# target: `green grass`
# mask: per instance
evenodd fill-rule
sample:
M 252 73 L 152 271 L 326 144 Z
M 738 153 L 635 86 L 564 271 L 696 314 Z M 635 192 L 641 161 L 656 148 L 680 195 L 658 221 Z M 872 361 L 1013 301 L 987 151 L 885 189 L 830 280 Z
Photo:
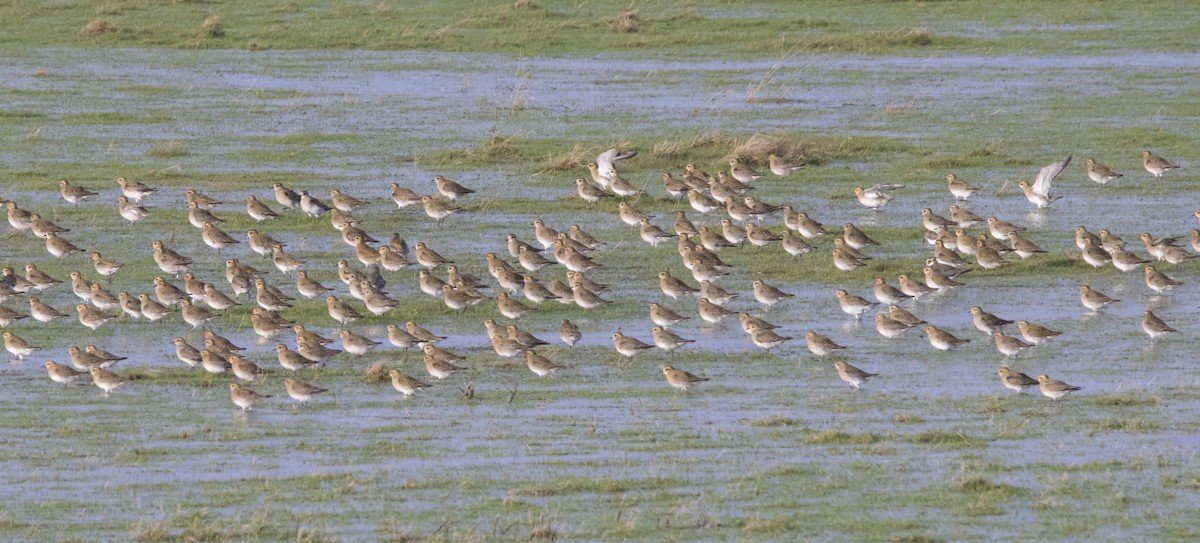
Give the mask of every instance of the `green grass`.
M 174 158 L 188 156 L 190 153 L 187 147 L 186 143 L 180 141 L 173 140 L 162 142 L 156 144 L 145 152 L 148 157 L 161 158 Z
M 1095 432 L 1111 432 L 1116 431 L 1132 433 L 1146 433 L 1158 431 L 1162 428 L 1161 424 L 1155 421 L 1150 420 L 1118 418 L 1110 418 L 1094 421 L 1090 423 L 1091 429 Z
M 40 112 L 26 111 L 0 111 L 0 118 L 15 121 L 32 120 L 36 119 L 38 120 L 46 118 L 46 114 Z
M 800 133 L 756 134 L 742 135 L 731 133 L 704 131 L 685 138 L 676 136 L 618 141 L 612 145 L 624 148 L 648 149 L 636 158 L 639 169 L 662 172 L 672 171 L 678 174 L 682 164 L 725 164 L 730 157 L 737 156 L 762 161 L 767 152 L 775 151 L 784 156 L 797 155 L 805 157 L 806 162 L 815 166 L 834 161 L 858 160 L 907 154 L 915 150 L 910 143 L 897 138 L 852 135 L 840 136 Z M 424 158 L 433 162 L 471 160 L 490 155 L 493 160 L 503 162 L 507 159 L 539 160 L 539 172 L 578 171 L 597 154 L 605 150 L 600 148 L 566 147 L 565 143 L 554 141 L 532 141 L 515 136 L 501 137 L 493 136 L 482 142 L 475 148 L 451 151 L 449 156 L 437 155 Z
M 804 442 L 810 444 L 868 444 L 873 443 L 879 440 L 878 436 L 871 434 L 855 434 L 838 430 L 828 430 L 824 431 L 814 432 L 804 436 Z
M 936 155 L 923 159 L 920 164 L 922 167 L 934 170 L 952 170 L 966 168 L 998 168 L 1020 166 L 1033 166 L 1037 164 L 1028 158 L 1010 156 L 987 147 L 971 150 L 965 153 L 954 155 Z
M 336 134 L 313 132 L 301 132 L 286 135 L 277 139 L 281 143 L 291 145 L 311 145 L 335 143 L 362 143 L 363 137 L 353 134 Z
M 750 426 L 757 427 L 771 428 L 772 427 L 786 427 L 803 426 L 804 424 L 802 420 L 788 417 L 769 417 L 753 420 L 749 422 Z
M 1156 395 L 1152 395 L 1139 391 L 1131 391 L 1131 392 L 1100 394 L 1090 397 L 1089 401 L 1094 403 L 1098 406 L 1109 407 L 1133 407 L 1138 406 L 1155 407 L 1160 405 L 1163 401 L 1161 397 Z
M 545 481 L 537 486 L 518 490 L 517 495 L 540 497 L 550 497 L 562 495 L 579 493 L 600 494 L 610 493 L 621 494 L 633 491 L 648 490 L 665 487 L 677 486 L 678 482 L 668 479 L 626 480 L 621 480 L 567 477 Z
M 309 0 L 276 3 L 236 2 L 213 6 L 197 2 L 164 3 L 132 0 L 112 0 L 95 4 L 62 4 L 39 10 L 26 1 L 3 5 L 0 16 L 19 23 L 0 45 L 38 46 L 57 45 L 160 47 L 187 49 L 427 49 L 458 52 L 487 50 L 519 54 L 554 54 L 605 51 L 724 51 L 735 55 L 836 54 L 889 54 L 927 51 L 1012 49 L 1052 51 L 1066 43 L 1070 49 L 1116 49 L 1137 39 L 1137 33 L 1116 23 L 1134 16 L 1155 18 L 1151 24 L 1163 32 L 1158 48 L 1185 49 L 1190 45 L 1175 31 L 1195 8 L 1184 2 L 1170 2 L 1148 15 L 1134 2 L 1077 3 L 1049 5 L 1018 2 L 1000 6 L 976 1 L 953 3 L 872 2 L 764 3 L 749 8 L 736 2 L 698 5 L 653 1 L 635 6 L 610 2 L 579 4 L 523 1 L 485 5 L 464 1 L 399 6 L 386 2 L 339 2 L 331 4 Z M 1009 31 L 981 32 L 973 23 L 985 12 L 1011 26 Z M 211 16 L 219 17 L 218 25 L 204 26 Z
M 68 124 L 88 125 L 107 124 L 118 125 L 164 123 L 171 122 L 174 118 L 165 114 L 130 114 L 111 112 L 96 112 L 92 113 L 71 114 L 63 116 L 62 121 Z
M 86 6 L 65 5 L 51 12 L 32 10 L 24 4 L 9 5 L 3 14 L 30 26 L 62 33 L 71 44 L 205 49 L 218 48 L 275 49 L 309 48 L 432 49 L 457 52 L 487 50 L 509 52 L 571 52 L 604 50 L 729 49 L 753 54 L 802 51 L 866 53 L 969 45 L 973 40 L 941 36 L 928 29 L 894 27 L 878 30 L 861 30 L 848 23 L 813 19 L 796 9 L 781 17 L 708 17 L 694 7 L 655 2 L 638 9 L 633 25 L 619 22 L 626 8 L 618 4 L 522 6 L 518 3 L 483 6 L 468 2 L 440 5 L 391 6 L 386 3 L 324 3 L 301 1 L 278 4 L 234 4 L 221 6 L 220 11 L 189 2 L 171 4 L 131 1 L 109 1 L 87 11 Z M 7 39 L 8 43 L 47 44 L 47 39 L 32 33 Z M 220 16 L 219 24 L 204 26 L 213 14 Z

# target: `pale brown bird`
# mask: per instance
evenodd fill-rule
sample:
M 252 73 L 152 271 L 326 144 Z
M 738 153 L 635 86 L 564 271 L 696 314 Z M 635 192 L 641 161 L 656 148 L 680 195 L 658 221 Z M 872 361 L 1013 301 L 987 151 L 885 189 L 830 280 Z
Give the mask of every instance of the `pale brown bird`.
M 1059 380 L 1051 378 L 1044 374 L 1037 376 L 1037 378 L 1041 392 L 1046 396 L 1056 401 L 1073 391 L 1081 390 L 1081 387 L 1071 385 Z
M 1107 166 L 1089 158 L 1086 161 L 1088 178 L 1092 181 L 1102 185 L 1119 178 L 1123 175 L 1116 172 Z
M 329 389 L 323 388 L 292 378 L 285 378 L 285 387 L 289 396 L 303 404 L 309 402 L 316 395 L 321 393 L 328 392 Z
M 422 203 L 421 196 L 410 188 L 403 187 L 396 183 L 390 183 L 389 188 L 393 202 L 401 209 L 414 205 Z
M 1038 380 L 1031 377 L 1023 373 L 1004 367 L 1000 367 L 997 371 L 1003 385 L 1007 388 L 1020 393 L 1025 389 L 1039 385 Z
M 700 377 L 686 371 L 680 370 L 668 365 L 669 366 L 663 366 L 662 371 L 670 385 L 683 391 L 686 391 L 702 382 L 709 381 L 708 377 Z
M 136 181 L 131 181 L 124 177 L 118 177 L 116 181 L 120 188 L 124 197 L 136 202 L 140 202 L 145 198 L 157 191 L 157 189 L 148 186 L 143 183 Z
M 406 396 L 410 396 L 422 389 L 432 387 L 432 385 L 427 384 L 418 380 L 395 369 L 391 369 L 388 374 L 394 389 Z
M 59 180 L 60 193 L 63 199 L 75 206 L 81 202 L 99 194 L 89 190 L 81 186 L 73 185 L 66 179 Z
M 450 200 L 456 200 L 467 195 L 475 193 L 475 191 L 467 188 L 455 181 L 449 180 L 440 175 L 438 175 L 433 178 L 438 191 L 441 195 Z
M 231 394 L 231 398 L 232 402 L 244 411 L 248 410 L 252 410 L 254 405 L 259 403 L 273 396 L 260 394 L 250 389 L 243 387 L 237 383 L 231 383 L 229 386 Z
M 1179 166 L 1160 156 L 1157 155 L 1147 150 L 1142 152 L 1144 168 L 1156 178 L 1160 178 L 1168 171 L 1179 168 Z
M 264 203 L 259 200 L 253 195 L 247 195 L 246 200 L 246 207 L 248 215 L 257 221 L 267 221 L 281 216 Z
M 836 361 L 835 366 L 840 378 L 851 386 L 857 389 L 864 383 L 871 378 L 878 374 L 867 372 L 843 361 Z
M 430 196 L 425 196 L 420 199 L 426 214 L 437 221 L 439 227 L 446 218 L 455 213 L 461 211 L 462 208 L 456 207 Z
M 88 372 L 78 371 L 67 365 L 58 363 L 51 360 L 44 363 L 50 379 L 56 382 L 64 384 L 69 384 L 75 382 L 81 377 L 88 374 Z
M 777 176 L 782 177 L 788 176 L 792 173 L 805 167 L 806 165 L 803 160 L 787 160 L 778 156 L 774 153 L 768 153 L 768 160 L 770 171 Z

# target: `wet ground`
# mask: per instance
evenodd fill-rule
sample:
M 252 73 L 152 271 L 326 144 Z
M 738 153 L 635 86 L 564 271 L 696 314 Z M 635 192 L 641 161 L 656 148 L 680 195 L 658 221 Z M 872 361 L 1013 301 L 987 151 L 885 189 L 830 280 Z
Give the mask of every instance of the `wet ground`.
M 1181 540 L 1196 537 L 1185 516 L 1197 506 L 1197 375 L 1191 355 L 1200 297 L 1196 264 L 1160 266 L 1185 285 L 1153 297 L 1138 273 L 1094 272 L 1079 262 L 1022 276 L 967 275 L 967 286 L 909 304 L 912 312 L 973 342 L 951 354 L 932 350 L 917 329 L 891 340 L 840 312 L 832 294 L 839 287 L 869 298 L 873 275 L 867 271 L 813 281 L 776 281 L 790 261 L 757 256 L 751 247 L 723 252 L 744 265 L 720 283 L 742 295 L 727 307 L 765 317 L 795 339 L 764 355 L 733 324 L 698 324 L 695 299 L 670 300 L 657 291 L 654 273 L 661 268 L 687 278 L 671 243 L 652 249 L 615 218 L 612 204 L 586 208 L 568 200 L 577 172 L 536 172 L 527 165 L 464 169 L 412 159 L 444 149 L 472 148 L 491 135 L 579 142 L 598 151 L 621 139 L 685 140 L 703 132 L 883 136 L 935 157 L 989 147 L 1019 163 L 946 168 L 873 158 L 820 165 L 787 180 L 760 180 L 759 198 L 804 208 L 829 226 L 855 221 L 870 233 L 918 224 L 920 209 L 951 204 L 941 179 L 950 170 L 988 189 L 969 204 L 974 212 L 1015 222 L 1056 258 L 1074 254 L 1073 227 L 1110 228 L 1143 255 L 1136 234 L 1185 235 L 1195 224 L 1193 156 L 1169 156 L 1185 168 L 1154 181 L 1139 166 L 1146 141 L 1172 146 L 1196 133 L 1195 107 L 1198 58 L 1136 53 L 1123 57 L 792 57 L 747 63 L 624 58 L 540 59 L 401 52 L 67 50 L 32 50 L 0 67 L 1 159 L 16 182 L 2 194 L 71 228 L 72 242 L 130 261 L 109 290 L 150 291 L 149 240 L 161 239 L 199 261 L 195 273 L 223 288 L 222 262 L 231 255 L 270 269 L 244 247 L 216 255 L 182 219 L 183 183 L 230 202 L 217 210 L 234 233 L 256 226 L 283 239 L 332 285 L 331 263 L 352 255 L 323 221 L 251 225 L 239 204 L 250 192 L 269 202 L 274 180 L 325 195 L 333 186 L 371 201 L 362 226 L 378 238 L 398 230 L 411 244 L 421 240 L 484 277 L 483 251 L 502 253 L 507 232 L 531 241 L 534 217 L 560 230 L 575 222 L 610 242 L 593 277 L 617 287 L 602 314 L 549 305 L 519 324 L 550 341 L 562 317 L 580 323 L 586 338 L 575 350 L 556 345 L 543 351 L 569 368 L 542 379 L 490 352 L 481 321 L 500 317 L 491 302 L 457 316 L 418 292 L 412 269 L 389 275 L 389 293 L 407 302 L 392 315 L 348 328 L 382 341 L 386 323 L 413 320 L 452 337 L 444 345 L 468 354 L 471 370 L 409 400 L 361 375 L 377 359 L 425 379 L 418 355 L 383 349 L 301 377 L 333 389 L 305 407 L 290 406 L 278 373 L 256 388 L 277 395 L 247 414 L 230 404 L 226 379 L 184 376 L 169 341 L 178 334 L 199 345 L 203 337 L 175 317 L 162 324 L 123 321 L 90 334 L 69 317 L 45 326 L 24 321 L 9 329 L 44 349 L 0 370 L 5 408 L 0 416 L 4 529 L 25 539 L 404 540 L 401 536 L 525 540 L 546 524 L 569 540 L 721 540 L 801 537 L 845 541 L 1092 538 Z M 41 363 L 89 342 L 131 358 L 115 368 L 144 376 L 113 394 L 47 382 Z M 438 172 L 479 190 L 472 208 L 441 227 L 386 200 L 392 181 L 426 192 Z M 970 306 L 1064 330 L 1064 336 L 1006 361 L 970 323 Z M 693 318 L 672 330 L 697 341 L 672 356 L 654 350 L 620 363 L 608 337 L 617 330 L 650 342 L 647 303 L 661 302 Z M 119 174 L 162 185 L 151 224 L 127 227 L 112 208 Z M 831 361 L 811 356 L 800 338 L 811 329 L 848 346 L 844 360 L 881 375 L 856 391 L 838 380 Z M 994 377 L 1002 363 L 1031 375 L 1046 373 L 1084 388 L 1061 401 L 1010 393 Z M 1033 210 L 1013 185 L 1069 153 L 1076 159 L 1054 186 L 1065 198 L 1048 210 Z M 35 262 L 58 275 L 90 268 L 82 255 L 54 263 L 28 233 L 0 240 L 6 266 Z M 233 311 L 212 328 L 274 367 L 273 343 L 256 342 L 243 311 Z M 642 200 L 665 228 L 681 204 L 662 201 L 657 171 L 639 168 L 635 159 L 621 171 L 653 197 Z M 908 183 L 882 213 L 828 196 L 882 181 Z M 56 196 L 55 182 L 64 170 L 103 196 L 74 210 Z M 752 300 L 750 280 L 762 278 L 797 296 L 767 312 Z M 663 363 L 712 378 L 696 391 L 678 393 L 662 381 Z M 1123 301 L 1098 314 L 1079 306 L 1077 285 L 1085 281 Z M 1082 161 L 1092 156 L 1126 175 L 1105 188 L 1086 180 Z M 1148 308 L 1182 331 L 1153 342 L 1139 328 Z M 916 236 L 887 239 L 879 255 L 925 255 L 929 249 Z M 299 315 L 328 337 L 338 328 L 311 303 Z M 40 297 L 66 313 L 76 299 L 60 285 Z M 187 155 L 150 157 L 147 152 L 166 141 L 182 142 Z M 289 292 L 295 279 L 273 271 L 269 280 Z M 1128 129 L 1128 140 L 1098 137 Z M 470 383 L 477 398 L 460 397 Z

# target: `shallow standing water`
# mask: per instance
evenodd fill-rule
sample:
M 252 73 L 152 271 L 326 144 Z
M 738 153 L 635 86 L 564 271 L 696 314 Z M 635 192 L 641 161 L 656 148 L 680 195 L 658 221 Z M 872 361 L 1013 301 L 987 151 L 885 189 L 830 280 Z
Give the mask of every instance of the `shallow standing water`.
M 324 222 L 251 225 L 239 204 L 248 192 L 270 202 L 270 183 L 296 176 L 296 186 L 324 196 L 333 186 L 372 200 L 363 227 L 378 237 L 398 230 L 411 242 L 423 240 L 470 272 L 485 276 L 482 252 L 505 254 L 503 240 L 510 231 L 530 241 L 537 216 L 558 229 L 577 222 L 612 245 L 600 253 L 597 279 L 619 287 L 605 316 L 548 306 L 520 325 L 550 341 L 566 316 L 584 326 L 586 341 L 573 350 L 554 345 L 544 351 L 569 368 L 543 380 L 489 350 L 481 321 L 497 317 L 493 301 L 457 316 L 419 293 L 414 270 L 389 275 L 389 292 L 407 302 L 397 315 L 349 327 L 381 341 L 384 324 L 412 319 L 452 337 L 445 345 L 468 354 L 467 371 L 412 399 L 361 381 L 365 367 L 379 358 L 425 379 L 418 354 L 342 355 L 325 371 L 301 376 L 333 389 L 305 407 L 284 398 L 274 343 L 256 343 L 243 310 L 221 319 L 212 329 L 249 348 L 250 357 L 279 371 L 256 389 L 276 395 L 251 413 L 229 403 L 226 378 L 180 377 L 170 338 L 203 343 L 177 316 L 161 325 L 123 320 L 92 335 L 67 318 L 43 327 L 25 320 L 10 330 L 45 347 L 26 361 L 8 363 L 0 374 L 7 409 L 0 415 L 1 493 L 9 506 L 0 520 L 24 539 L 63 539 L 82 531 L 115 540 L 162 530 L 165 538 L 399 540 L 401 534 L 523 539 L 542 524 L 566 539 L 694 540 L 778 537 L 779 534 L 843 541 L 897 537 L 940 540 L 1080 537 L 1187 539 L 1186 514 L 1197 506 L 1197 401 L 1194 362 L 1188 355 L 1200 302 L 1195 264 L 1162 267 L 1185 284 L 1168 296 L 1150 296 L 1138 273 L 1092 272 L 1080 263 L 1028 279 L 966 275 L 968 286 L 911 303 L 912 312 L 973 342 L 950 354 L 933 351 L 916 329 L 890 341 L 839 311 L 835 288 L 869 297 L 873 274 L 863 270 L 831 282 L 774 281 L 787 261 L 755 259 L 752 247 L 721 253 L 744 264 L 721 284 L 742 294 L 729 305 L 778 323 L 796 339 L 764 355 L 732 324 L 696 324 L 694 299 L 671 301 L 656 290 L 655 271 L 687 276 L 669 243 L 652 250 L 615 218 L 611 204 L 581 210 L 570 202 L 572 180 L 586 172 L 535 172 L 505 166 L 462 170 L 412 159 L 443 149 L 471 148 L 492 135 L 561 140 L 600 150 L 623 138 L 685 140 L 703 132 L 879 136 L 909 141 L 922 151 L 948 145 L 947 155 L 987 146 L 1030 165 L 968 166 L 953 170 L 986 189 L 971 210 L 1026 226 L 1051 257 L 1075 254 L 1071 231 L 1107 227 L 1138 248 L 1137 234 L 1182 235 L 1194 226 L 1195 200 L 1161 187 L 1194 187 L 1193 157 L 1173 156 L 1185 168 L 1156 181 L 1140 170 L 1141 139 L 1148 130 L 1190 139 L 1195 116 L 1168 114 L 1172 108 L 1195 107 L 1196 96 L 1184 90 L 1200 68 L 1198 58 L 1139 53 L 1114 57 L 830 57 L 796 55 L 762 87 L 770 103 L 745 100 L 776 62 L 687 62 L 607 56 L 541 59 L 441 53 L 31 50 L 0 68 L 5 168 L 22 174 L 5 195 L 72 228 L 71 240 L 129 260 L 129 269 L 108 283 L 110 290 L 149 291 L 149 240 L 169 236 L 171 247 L 197 257 L 196 275 L 222 287 L 222 261 L 232 255 L 265 269 L 271 266 L 241 246 L 217 256 L 182 219 L 184 182 L 229 203 L 217 210 L 232 233 L 258 226 L 326 269 L 339 258 L 351 258 Z M 946 168 L 922 168 L 920 162 L 836 161 L 798 173 L 792 180 L 762 179 L 757 197 L 806 209 L 830 227 L 851 221 L 872 232 L 917 227 L 920 208 L 944 212 Z M 145 377 L 103 397 L 95 388 L 48 384 L 41 363 L 65 358 L 67 346 L 93 343 L 130 357 L 116 369 L 141 368 Z M 484 204 L 438 226 L 387 201 L 387 183 L 431 191 L 429 179 L 438 172 L 479 190 L 476 200 L 538 204 L 491 212 Z M 1034 321 L 1066 333 L 1051 343 L 1007 361 L 971 326 L 969 306 Z M 616 330 L 650 341 L 644 304 L 659 301 L 693 318 L 673 330 L 698 341 L 672 357 L 655 350 L 619 364 L 607 337 Z M 1084 389 L 1056 404 L 1036 394 L 1012 395 L 995 381 L 996 366 L 1050 374 Z M 1054 185 L 1066 197 L 1049 210 L 1033 211 L 1013 185 L 1039 167 L 1074 153 L 1075 162 Z M 880 375 L 859 391 L 838 380 L 831 361 L 810 356 L 801 339 L 807 329 L 849 346 L 843 359 Z M 128 228 L 112 209 L 118 174 L 164 188 L 148 201 L 159 216 Z M 39 242 L 21 235 L 2 240 L 6 264 L 43 263 L 59 277 L 77 268 L 89 272 L 85 256 L 50 262 Z M 910 185 L 882 212 L 869 212 L 845 197 L 851 187 L 896 180 Z M 54 190 L 62 168 L 90 172 L 74 180 L 104 194 L 79 209 L 68 208 Z M 749 282 L 759 276 L 798 296 L 765 313 L 750 296 Z M 1098 315 L 1077 304 L 1077 285 L 1083 280 L 1123 301 Z M 681 394 L 666 386 L 658 369 L 664 363 L 713 379 Z M 1151 342 L 1139 329 L 1141 311 L 1151 308 L 1183 332 Z M 1095 156 L 1126 176 L 1111 186 L 1097 187 L 1083 176 L 1083 159 Z M 656 199 L 660 171 L 640 168 L 636 159 L 621 169 Z M 1096 130 L 1136 130 L 1126 147 L 1093 147 Z M 917 235 L 887 239 L 880 253 L 925 254 Z M 658 225 L 670 226 L 671 211 L 685 205 L 646 198 Z M 148 157 L 147 152 L 168 139 L 184 143 L 187 155 Z M 40 296 L 65 312 L 76 299 L 61 285 Z M 337 328 L 317 310 L 310 327 L 331 337 Z M 272 271 L 271 283 L 289 290 L 295 279 Z M 473 383 L 476 400 L 462 399 L 459 388 Z M 327 270 L 319 278 L 346 293 Z

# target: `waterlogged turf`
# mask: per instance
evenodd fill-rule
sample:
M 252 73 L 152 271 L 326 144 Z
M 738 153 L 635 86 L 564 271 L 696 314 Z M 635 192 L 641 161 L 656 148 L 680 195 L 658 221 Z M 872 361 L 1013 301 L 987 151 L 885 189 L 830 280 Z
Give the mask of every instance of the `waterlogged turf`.
M 0 238 L 5 266 L 32 264 L 62 280 L 76 270 L 113 292 L 149 293 L 158 271 L 149 253 L 154 239 L 196 259 L 195 275 L 225 291 L 224 260 L 235 257 L 265 271 L 269 282 L 292 294 L 295 280 L 241 245 L 216 253 L 187 222 L 184 191 L 190 187 L 227 202 L 214 211 L 236 238 L 252 227 L 280 238 L 313 276 L 349 299 L 333 268 L 339 258 L 359 264 L 328 222 L 292 212 L 260 224 L 243 213 L 247 193 L 278 209 L 269 188 L 277 182 L 327 199 L 334 187 L 368 201 L 360 227 L 379 239 L 423 241 L 467 272 L 487 278 L 484 252 L 506 256 L 507 233 L 532 243 L 534 218 L 560 230 L 576 223 L 606 242 L 589 277 L 613 286 L 603 307 L 588 311 L 548 301 L 518 324 L 553 344 L 538 351 L 566 368 L 543 379 L 491 351 L 482 322 L 500 317 L 494 299 L 458 314 L 418 290 L 415 268 L 384 275 L 401 307 L 346 328 L 384 342 L 387 325 L 411 320 L 449 337 L 441 346 L 466 355 L 467 370 L 441 382 L 426 374 L 419 354 L 381 346 L 367 356 L 338 355 L 325 369 L 288 373 L 250 329 L 250 299 L 208 327 L 248 349 L 246 357 L 276 371 L 250 388 L 273 396 L 246 413 L 229 401 L 230 378 L 187 368 L 174 357 L 173 337 L 201 346 L 204 335 L 174 316 L 155 324 L 123 317 L 93 332 L 78 325 L 68 284 L 37 295 L 70 316 L 45 325 L 25 319 L 5 329 L 42 348 L 23 361 L 3 359 L 0 421 L 0 528 L 13 539 L 48 541 L 535 541 L 542 540 L 731 541 L 1194 540 L 1200 461 L 1194 453 L 1200 410 L 1193 351 L 1200 295 L 1197 264 L 1158 266 L 1184 285 L 1153 297 L 1139 273 L 1090 268 L 1073 245 L 1074 227 L 1108 228 L 1144 256 L 1138 234 L 1185 235 L 1195 226 L 1197 63 L 1185 27 L 1196 7 L 1134 3 L 740 3 L 619 5 L 522 2 L 502 6 L 281 3 L 123 2 L 1 5 L 0 18 L 21 22 L 0 39 L 10 61 L 0 68 L 0 194 L 71 229 L 64 238 L 127 264 L 112 279 L 96 276 L 85 254 L 54 260 L 28 232 Z M 845 274 L 832 267 L 830 235 L 797 260 L 773 246 L 726 249 L 720 254 L 734 269 L 717 283 L 741 295 L 726 306 L 775 322 L 791 340 L 765 354 L 733 322 L 700 322 L 694 296 L 672 301 L 656 285 L 660 269 L 694 283 L 670 242 L 653 249 L 616 218 L 617 200 L 588 204 L 574 197 L 574 184 L 598 153 L 614 145 L 639 150 L 619 171 L 646 194 L 628 199 L 668 231 L 678 209 L 698 224 L 717 226 L 720 212 L 701 215 L 663 191 L 660 176 L 691 163 L 714 173 L 740 155 L 764 170 L 766 149 L 802 151 L 811 166 L 786 178 L 756 181 L 755 197 L 808 212 L 834 231 L 851 221 L 880 243 L 865 268 Z M 1018 225 L 1049 254 L 962 276 L 966 286 L 904 305 L 910 312 L 972 342 L 952 352 L 933 351 L 918 328 L 890 340 L 839 310 L 833 292 L 840 288 L 870 299 L 874 277 L 918 276 L 927 255 L 919 210 L 948 214 L 947 172 L 983 188 L 968 208 Z M 130 358 L 112 369 L 132 380 L 112 394 L 49 382 L 42 365 L 90 343 Z M 974 305 L 1011 320 L 1030 320 L 1065 334 L 1007 361 L 970 322 Z M 443 225 L 389 201 L 390 182 L 431 194 L 438 173 L 476 190 Z M 615 331 L 649 342 L 651 301 L 691 317 L 671 329 L 694 342 L 670 355 L 655 349 L 624 360 L 610 346 Z M 1045 211 L 1032 209 L 1015 184 L 1069 154 L 1075 159 L 1053 186 L 1064 198 Z M 999 365 L 1083 387 L 1059 401 L 1003 389 L 995 373 Z M 131 226 L 115 212 L 118 175 L 156 186 L 147 220 Z M 436 385 L 409 399 L 367 376 L 378 361 Z M 329 338 L 341 330 L 320 301 L 302 300 L 282 314 Z M 881 213 L 859 207 L 850 189 L 882 182 L 906 184 Z M 749 284 L 759 278 L 796 296 L 768 310 L 754 302 Z M 660 368 L 668 364 L 711 379 L 686 393 L 668 387 Z M 331 389 L 303 407 L 285 396 L 286 376 Z M 825 360 L 809 354 L 802 338 L 811 329 L 848 347 Z M 1156 181 L 1140 167 L 1144 148 L 1184 166 Z M 57 196 L 62 177 L 102 193 L 75 208 Z M 1077 300 L 1083 282 L 1122 301 L 1091 314 Z M 836 359 L 879 374 L 856 391 L 837 378 Z M 1147 308 L 1181 331 L 1152 342 L 1139 325 Z M 1105 187 L 1086 180 L 1087 157 L 1125 174 Z M 578 323 L 585 337 L 574 349 L 556 341 L 562 318 Z M 566 279 L 554 265 L 535 277 Z M 27 313 L 27 296 L 4 304 Z M 780 216 L 761 223 L 780 233 Z

